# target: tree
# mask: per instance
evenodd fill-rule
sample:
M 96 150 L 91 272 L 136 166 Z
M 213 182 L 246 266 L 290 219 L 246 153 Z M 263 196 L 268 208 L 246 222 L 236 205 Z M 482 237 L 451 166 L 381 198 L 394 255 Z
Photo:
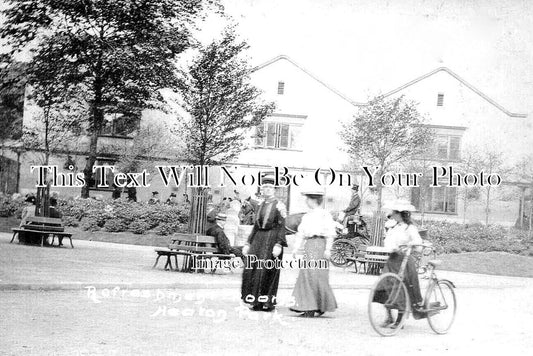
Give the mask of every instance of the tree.
M 351 121 L 344 124 L 340 135 L 346 146 L 348 152 L 354 160 L 367 166 L 373 165 L 379 167 L 377 172 L 376 183 L 378 198 L 378 210 L 381 210 L 382 202 L 382 186 L 378 179 L 391 168 L 393 164 L 400 163 L 413 158 L 421 152 L 430 142 L 432 133 L 430 129 L 422 125 L 424 123 L 424 119 L 417 110 L 415 102 L 407 101 L 402 97 L 389 99 L 381 97 L 377 97 L 361 108 Z
M 214 41 L 200 50 L 186 74 L 183 75 L 181 84 L 179 88 L 183 96 L 183 105 L 189 116 L 183 123 L 182 133 L 185 143 L 185 157 L 190 163 L 198 165 L 206 165 L 229 161 L 238 155 L 244 148 L 244 143 L 248 129 L 257 126 L 267 116 L 271 113 L 274 107 L 273 103 L 263 103 L 260 99 L 261 91 L 250 83 L 250 67 L 242 57 L 243 51 L 249 47 L 246 43 L 237 41 L 233 28 L 225 28 L 222 39 Z
M 156 106 L 163 101 L 158 89 L 176 86 L 175 63 L 178 55 L 191 46 L 192 42 L 190 28 L 205 8 L 214 4 L 218 0 L 85 0 L 75 1 L 53 0 L 37 0 L 19 1 L 9 0 L 7 9 L 2 12 L 7 19 L 0 29 L 0 36 L 6 40 L 11 49 L 11 62 L 20 53 L 30 48 L 31 58 L 28 63 L 28 83 L 38 89 L 40 83 L 46 83 L 52 74 L 54 87 L 58 92 L 82 91 L 89 108 L 87 115 L 87 127 L 90 138 L 88 158 L 84 171 L 86 182 L 90 181 L 93 166 L 97 158 L 98 137 L 103 127 L 105 114 L 119 113 L 140 117 L 142 109 Z M 90 188 L 86 185 L 82 190 L 82 197 L 88 197 Z
M 5 66 L 0 69 L 0 146 L 3 148 L 5 141 L 13 139 L 19 139 L 22 134 L 22 121 L 26 80 L 24 76 L 24 65 L 21 63 L 14 63 L 9 67 Z M 3 58 L 0 57 L 0 63 Z

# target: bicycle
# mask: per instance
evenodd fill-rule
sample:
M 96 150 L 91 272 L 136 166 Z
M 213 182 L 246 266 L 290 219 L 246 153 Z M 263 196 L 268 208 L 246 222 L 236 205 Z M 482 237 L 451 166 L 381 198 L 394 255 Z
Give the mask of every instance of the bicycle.
M 411 246 L 401 246 L 400 249 L 404 250 L 404 255 L 400 269 L 398 273 L 385 273 L 381 275 L 374 285 L 369 296 L 368 309 L 370 322 L 374 330 L 382 336 L 392 336 L 397 334 L 403 327 L 411 311 L 408 289 L 404 281 L 404 275 L 408 259 L 414 247 L 420 247 L 427 249 L 427 245 L 413 245 Z M 438 260 L 430 260 L 425 267 L 429 281 L 423 301 L 423 309 L 412 311 L 415 319 L 427 318 L 430 327 L 436 334 L 446 334 L 451 327 L 455 318 L 456 308 L 456 297 L 454 291 L 455 286 L 450 280 L 440 279 L 436 276 L 435 269 L 442 262 Z M 389 322 L 391 316 L 396 322 L 392 328 Z

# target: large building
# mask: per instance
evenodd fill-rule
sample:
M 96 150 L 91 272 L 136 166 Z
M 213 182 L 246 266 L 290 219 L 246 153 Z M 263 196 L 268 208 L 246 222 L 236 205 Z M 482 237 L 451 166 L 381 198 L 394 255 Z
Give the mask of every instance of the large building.
M 376 208 L 376 195 L 366 186 L 368 181 L 356 167 L 352 166 L 339 135 L 343 123 L 353 119 L 360 107 L 366 105 L 364 100 L 356 101 L 341 93 L 287 56 L 279 56 L 254 68 L 251 75 L 254 85 L 263 90 L 265 100 L 275 102 L 277 108 L 260 126 L 250 132 L 247 149 L 233 162 L 228 162 L 230 172 L 237 177 L 257 175 L 258 171 L 272 171 L 274 167 L 287 167 L 291 177 L 306 176 L 286 188 L 277 189 L 280 198 L 285 200 L 291 213 L 306 210 L 300 192 L 305 189 L 323 189 L 326 193 L 325 207 L 330 210 L 341 210 L 347 206 L 351 192 L 348 184 L 356 182 L 362 186 L 362 213 L 371 214 Z M 529 115 L 508 110 L 448 68 L 438 68 L 383 94 L 387 97 L 403 96 L 418 103 L 418 110 L 426 116 L 436 138 L 433 150 L 420 160 L 444 166 L 458 165 L 464 157 L 473 153 L 481 155 L 485 151 L 498 152 L 508 167 L 530 152 L 533 130 Z M 461 188 L 441 187 L 422 191 L 416 188 L 388 189 L 383 199 L 409 198 L 427 218 L 463 221 L 484 221 L 485 209 L 484 190 L 465 192 Z M 30 173 L 30 166 L 42 162 L 42 152 L 18 150 L 21 144 L 13 141 L 2 144 L 2 170 L 0 174 L 0 190 L 6 193 L 34 191 L 36 177 Z M 131 126 L 121 117 L 110 117 L 99 142 L 99 164 L 115 164 L 121 154 L 132 150 Z M 519 215 L 520 199 L 525 193 L 525 189 L 512 184 L 513 180 L 503 174 L 504 184 L 491 192 L 490 222 L 514 224 Z M 79 171 L 85 164 L 88 142 L 88 138 L 81 137 L 56 146 L 58 152 L 50 158 L 50 163 L 61 167 L 73 166 Z M 213 199 L 217 201 L 235 195 L 235 189 L 243 199 L 257 192 L 257 186 L 251 184 L 234 186 L 228 176 L 221 178 L 227 186 L 213 188 Z M 176 188 L 164 187 L 161 181 L 152 175 L 151 188 L 139 190 L 138 199 L 147 200 L 153 190 L 159 191 L 163 199 L 172 191 L 178 192 L 180 197 L 187 192 L 184 187 Z M 166 117 L 159 112 L 145 111 L 140 126 L 154 127 Z M 24 104 L 24 126 L 31 126 L 39 112 L 30 101 Z M 170 151 L 152 159 L 159 163 L 180 164 Z M 91 193 L 111 197 L 111 189 L 97 188 L 95 180 Z M 319 181 L 323 183 L 332 178 L 331 169 L 337 174 L 333 184 L 318 186 L 315 180 L 317 169 Z M 61 188 L 60 195 L 79 195 L 80 188 Z M 213 173 L 215 181 L 221 173 L 217 168 Z

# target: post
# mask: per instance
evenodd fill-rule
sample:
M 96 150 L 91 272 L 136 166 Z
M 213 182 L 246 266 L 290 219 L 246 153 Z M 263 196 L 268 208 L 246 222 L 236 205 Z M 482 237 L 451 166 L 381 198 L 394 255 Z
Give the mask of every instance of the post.
M 385 215 L 380 211 L 375 211 L 373 214 L 373 222 L 372 227 L 373 227 L 371 239 L 371 245 L 374 246 L 383 246 L 383 235 L 384 229 Z
M 208 193 L 207 189 L 203 188 L 193 188 L 192 194 L 191 205 L 189 220 L 189 226 L 188 231 L 192 234 L 204 234 L 206 229 L 206 221 L 207 203 Z

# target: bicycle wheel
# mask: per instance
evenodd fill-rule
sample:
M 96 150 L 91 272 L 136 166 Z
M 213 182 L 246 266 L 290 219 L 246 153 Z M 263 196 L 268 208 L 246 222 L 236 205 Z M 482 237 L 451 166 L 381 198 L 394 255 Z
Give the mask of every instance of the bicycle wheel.
M 427 311 L 427 317 L 429 325 L 434 332 L 438 334 L 446 334 L 454 322 L 456 310 L 456 299 L 453 285 L 447 281 L 439 280 L 439 281 L 432 283 L 427 290 L 425 300 L 425 308 Z
M 393 273 L 385 273 L 379 277 L 372 289 L 369 297 L 368 306 L 369 320 L 372 327 L 377 333 L 383 336 L 392 336 L 398 333 L 405 323 L 410 311 L 410 303 L 407 288 L 404 282 L 400 279 L 398 275 Z M 396 324 L 394 329 L 390 326 Z
M 355 262 L 347 260 L 348 257 L 353 257 L 357 249 L 357 246 L 349 240 L 345 239 L 337 239 L 333 244 L 331 250 L 331 255 L 330 260 L 333 265 L 337 267 L 349 266 Z

